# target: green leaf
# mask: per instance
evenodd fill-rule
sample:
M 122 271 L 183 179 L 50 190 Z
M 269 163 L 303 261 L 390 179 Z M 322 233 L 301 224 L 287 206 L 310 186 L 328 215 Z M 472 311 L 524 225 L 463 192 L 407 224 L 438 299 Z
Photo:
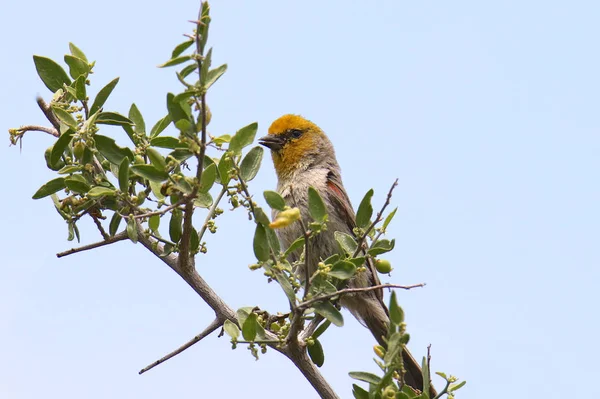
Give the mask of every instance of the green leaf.
M 160 223 L 160 215 L 156 215 L 156 214 L 149 217 L 148 223 L 149 229 L 154 232 L 158 231 L 158 230 Z
M 395 215 L 398 208 L 396 207 L 386 218 L 382 226 L 382 230 L 385 231 Z
M 377 384 L 380 382 L 381 378 L 374 374 L 366 372 L 349 372 L 349 376 L 354 379 L 372 384 Z
M 240 166 L 240 174 L 242 179 L 247 182 L 252 180 L 258 173 L 264 152 L 262 147 L 257 146 L 251 149 L 243 159 Z
M 87 94 L 86 83 L 85 85 L 86 77 L 84 76 L 80 76 L 75 82 L 75 86 L 76 98 L 81 101 L 82 101 L 86 100 Z
M 65 188 L 65 178 L 60 177 L 52 180 L 46 183 L 38 189 L 32 197 L 34 199 L 39 199 L 55 193 Z
M 176 58 L 193 44 L 194 44 L 194 40 L 188 40 L 184 42 L 183 42 L 178 45 L 173 49 L 171 57 L 172 59 Z
M 114 212 L 109 225 L 109 233 L 112 237 L 116 234 L 120 224 L 122 218 L 118 212 Z
M 270 248 L 271 248 L 276 255 L 280 252 L 280 243 L 278 238 L 274 230 L 268 227 L 265 227 L 266 233 Z
M 184 55 L 186 56 L 181 56 L 173 58 L 172 58 L 164 63 L 158 65 L 159 68 L 163 68 L 177 65 L 185 62 L 191 60 L 191 56 L 189 55 Z
M 257 321 L 257 317 L 256 313 L 250 313 L 244 322 L 242 326 L 242 335 L 245 340 L 250 341 L 254 341 L 256 337 L 257 331 L 258 322 Z
M 94 137 L 95 144 L 97 149 L 107 160 L 115 165 L 119 166 L 125 157 L 129 158 L 130 163 L 134 158 L 133 154 L 130 149 L 126 148 L 119 147 L 115 142 L 115 140 L 109 137 L 96 134 Z
M 463 387 L 466 383 L 466 381 L 463 381 L 455 385 L 450 385 L 449 389 L 448 390 L 449 392 L 453 392 Z
M 129 218 L 127 224 L 127 226 L 126 231 L 128 236 L 133 243 L 137 243 L 138 239 L 138 233 L 135 221 L 133 218 Z
M 388 341 L 387 350 L 384 356 L 383 360 L 386 367 L 389 367 L 393 362 L 397 360 L 397 356 L 400 354 L 402 349 L 403 349 L 401 341 L 402 334 L 395 332 L 390 337 Z
M 119 81 L 119 76 L 110 82 L 99 91 L 90 109 L 90 115 L 95 113 L 102 108 L 108 98 Z
M 90 186 L 86 179 L 82 175 L 78 174 L 74 175 L 65 178 L 65 186 L 70 190 L 77 193 L 85 194 L 90 190 Z
M 231 151 L 234 153 L 239 154 L 243 148 L 251 144 L 254 140 L 259 125 L 255 122 L 240 129 L 236 133 L 231 139 L 229 147 L 229 151 Z
M 283 211 L 286 205 L 285 201 L 282 196 L 278 193 L 274 191 L 270 191 L 266 190 L 263 194 L 266 201 L 269 206 L 273 209 L 275 209 L 279 211 Z
M 70 42 L 69 44 L 69 48 L 72 55 L 86 62 L 88 62 L 88 60 L 86 56 L 82 50 L 80 49 L 74 44 Z
M 356 266 L 351 262 L 345 260 L 341 260 L 334 264 L 331 269 L 327 274 L 333 277 L 337 278 L 341 280 L 345 280 L 353 277 L 356 271 Z
M 406 394 L 409 399 L 413 399 L 417 398 L 417 394 L 413 388 L 406 384 L 403 385 L 401 392 L 405 394 Z
M 275 272 L 275 278 L 282 288 L 288 299 L 291 304 L 295 304 L 296 303 L 296 299 L 295 292 L 289 280 L 285 274 L 281 272 Z
M 168 173 L 157 169 L 152 165 L 145 165 L 139 164 L 141 165 L 134 165 L 130 167 L 130 171 L 139 176 L 148 180 L 158 182 L 162 182 L 168 179 Z
M 231 140 L 231 135 L 227 134 L 225 134 L 214 138 L 213 141 L 215 144 L 220 145 L 225 143 L 229 143 Z
M 372 245 L 370 249 L 368 250 L 368 254 L 372 256 L 376 256 L 390 251 L 394 248 L 395 244 L 395 240 L 380 239 Z
M 186 113 L 186 108 L 184 108 L 183 104 L 175 101 L 175 95 L 172 93 L 167 93 L 167 107 L 171 120 L 175 123 L 181 120 L 184 120 L 191 124 L 189 113 Z
M 447 375 L 445 373 L 441 372 L 435 372 L 435 374 L 436 374 L 443 378 L 443 379 L 447 381 L 448 379 Z
M 112 196 L 116 195 L 116 194 L 115 190 L 105 187 L 100 186 L 96 186 L 92 188 L 91 188 L 87 194 L 87 197 L 92 198 L 98 198 L 104 196 Z
M 422 370 L 423 384 L 423 394 L 425 394 L 427 399 L 428 398 L 429 398 L 430 385 L 430 381 L 429 368 L 427 362 L 426 357 L 423 357 L 421 366 Z
M 270 224 L 270 220 L 269 219 L 262 208 L 260 207 L 255 207 L 255 219 L 256 221 L 264 226 L 268 226 Z
M 224 64 L 220 66 L 209 71 L 208 71 L 205 82 L 204 83 L 204 89 L 207 90 L 226 72 L 227 68 L 227 64 Z
M 236 339 L 239 337 L 240 333 L 239 327 L 234 323 L 227 319 L 224 323 L 223 327 L 225 331 L 232 339 Z
M 87 77 L 90 71 L 90 68 L 87 62 L 77 57 L 70 55 L 65 55 L 64 58 L 65 63 L 69 66 L 69 74 L 73 79 L 77 79 L 81 76 Z
M 33 57 L 36 70 L 43 83 L 53 93 L 62 88 L 63 84 L 70 85 L 71 81 L 67 74 L 61 66 L 51 59 L 35 55 Z
M 315 188 L 311 186 L 308 190 L 308 200 L 309 212 L 314 221 L 321 223 L 321 222 L 325 221 L 327 214 L 326 208 L 324 203 L 321 197 Z
M 216 165 L 214 163 L 209 165 L 203 170 L 200 183 L 199 192 L 207 193 L 212 187 L 216 179 L 217 169 Z
M 406 393 L 402 392 L 396 392 L 396 394 L 395 399 L 412 399 Z
M 191 63 L 186 66 L 177 74 L 183 79 L 196 70 L 198 67 L 197 63 Z
M 135 127 L 135 132 L 139 134 L 144 135 L 146 131 L 146 128 L 144 120 L 142 115 L 135 103 L 133 103 L 130 108 L 129 113 L 128 115 L 130 120 L 134 123 Z
M 374 189 L 370 189 L 365 195 L 362 200 L 359 206 L 356 216 L 356 222 L 357 226 L 364 229 L 368 227 L 373 213 L 373 208 L 371 202 L 374 193 Z
M 325 357 L 324 359 L 324 355 L 323 348 L 319 340 L 315 339 L 314 344 L 307 347 L 308 353 L 310 357 L 313 362 L 317 367 L 321 367 L 324 363 Z
M 256 257 L 260 261 L 268 261 L 270 253 L 269 252 L 269 244 L 267 239 L 265 227 L 257 223 L 253 243 L 254 253 Z
M 210 193 L 202 193 L 200 191 L 197 195 L 196 199 L 194 201 L 194 205 L 201 208 L 210 208 L 213 202 L 213 199 Z
M 355 399 L 369 399 L 369 395 L 368 391 L 365 390 L 359 386 L 355 384 L 352 384 L 353 390 L 353 395 Z
M 154 126 L 152 128 L 150 133 L 150 137 L 153 138 L 157 136 L 168 127 L 168 126 L 171 122 L 171 118 L 169 114 L 168 114 L 156 122 Z
M 82 165 L 68 165 L 64 167 L 57 171 L 58 174 L 69 174 L 79 172 L 84 169 Z
M 168 154 L 167 158 L 171 157 L 177 161 L 182 162 L 188 159 L 193 156 L 193 153 L 186 149 L 177 149 Z
M 167 164 L 164 157 L 155 149 L 151 147 L 147 147 L 146 150 L 146 154 L 148 157 L 151 163 L 155 168 L 159 170 L 164 171 L 166 170 Z
M 219 176 L 220 176 L 221 184 L 224 186 L 228 185 L 231 179 L 230 172 L 233 167 L 233 161 L 230 154 L 226 151 L 221 158 L 218 164 Z
M 176 208 L 172 210 L 169 226 L 169 233 L 171 240 L 175 243 L 179 242 L 181 238 L 183 230 L 182 227 L 182 217 L 183 219 L 182 211 Z
M 191 229 L 190 238 L 190 251 L 193 253 L 197 253 L 200 245 L 198 231 L 194 228 Z
M 200 82 L 203 87 L 206 87 L 205 84 L 209 68 L 210 68 L 212 61 L 212 48 L 210 48 L 206 54 L 205 54 L 201 64 L 200 78 Z
M 69 130 L 62 134 L 57 140 L 52 148 L 50 159 L 50 165 L 58 165 L 58 163 L 65 150 L 71 141 L 74 131 L 69 129 Z
M 114 112 L 102 112 L 97 115 L 96 122 L 97 124 L 116 125 L 120 126 L 127 125 L 134 125 L 134 123 L 128 118 L 118 113 Z
M 299 249 L 304 247 L 305 241 L 304 237 L 299 237 L 291 244 L 285 252 L 283 256 L 287 258 L 290 254 Z
M 70 128 L 74 129 L 72 130 L 77 130 L 77 122 L 70 112 L 68 112 L 61 108 L 52 106 L 52 110 L 53 112 L 60 121 Z
M 312 337 L 316 339 L 317 338 L 323 334 L 331 324 L 331 322 L 327 320 L 319 326 L 315 331 L 312 336 Z
M 334 234 L 335 239 L 339 244 L 342 249 L 347 253 L 351 255 L 355 252 L 358 245 L 353 237 L 350 235 L 342 232 L 336 231 Z
M 168 136 L 161 136 L 163 137 L 157 137 L 153 138 L 150 142 L 152 146 L 162 148 L 172 149 L 179 148 L 187 148 L 187 145 L 183 144 L 177 138 Z
M 390 318 L 391 322 L 397 325 L 400 325 L 404 320 L 404 313 L 401 307 L 398 305 L 395 291 L 392 291 L 390 299 L 390 303 L 389 308 Z
M 343 317 L 339 310 L 330 302 L 326 300 L 326 301 L 321 302 L 313 304 L 312 307 L 314 308 L 315 312 L 319 314 L 328 320 L 333 324 L 339 327 L 343 327 Z
M 128 158 L 124 157 L 119 167 L 118 174 L 119 185 L 119 189 L 124 193 L 128 193 L 129 187 L 129 171 L 130 161 Z

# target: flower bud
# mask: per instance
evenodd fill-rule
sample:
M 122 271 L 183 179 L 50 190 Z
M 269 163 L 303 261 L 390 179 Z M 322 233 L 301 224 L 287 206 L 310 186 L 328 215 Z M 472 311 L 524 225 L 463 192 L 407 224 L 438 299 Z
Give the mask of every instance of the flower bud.
M 301 216 L 299 208 L 290 208 L 278 213 L 275 220 L 271 223 L 269 225 L 270 228 L 275 229 L 282 228 L 290 225 L 300 219 Z

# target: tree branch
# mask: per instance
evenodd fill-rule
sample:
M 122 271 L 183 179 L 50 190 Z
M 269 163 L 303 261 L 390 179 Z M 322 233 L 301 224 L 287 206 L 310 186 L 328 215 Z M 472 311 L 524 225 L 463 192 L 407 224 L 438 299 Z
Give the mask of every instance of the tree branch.
M 49 122 L 50 122 L 59 134 L 60 136 L 60 124 L 58 120 L 53 113 L 50 106 L 49 106 L 40 95 L 36 99 L 37 104 L 44 114 Z
M 63 252 L 58 253 L 55 255 L 59 258 L 70 255 L 76 253 L 85 251 L 101 247 L 107 245 L 112 244 L 116 242 L 121 241 L 128 239 L 128 236 L 125 230 L 124 232 L 119 233 L 114 236 L 110 237 L 107 239 L 102 241 L 71 249 Z
M 142 374 L 158 365 L 163 363 L 187 349 L 200 341 L 209 335 L 218 328 L 223 325 L 223 321 L 218 318 L 216 318 L 199 334 L 194 337 L 189 341 L 177 349 L 151 364 L 140 370 L 138 374 Z
M 47 133 L 55 137 L 59 137 L 60 135 L 58 131 L 56 129 L 49 127 L 34 125 L 25 125 L 17 129 L 18 131 L 23 133 L 21 135 L 28 131 L 39 131 Z

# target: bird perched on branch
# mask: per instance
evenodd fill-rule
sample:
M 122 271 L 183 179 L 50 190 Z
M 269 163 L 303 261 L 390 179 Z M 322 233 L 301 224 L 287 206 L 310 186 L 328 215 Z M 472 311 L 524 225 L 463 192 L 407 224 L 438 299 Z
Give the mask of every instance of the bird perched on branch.
M 333 232 L 339 231 L 353 236 L 356 225 L 354 211 L 342 182 L 341 173 L 332 144 L 323 131 L 315 124 L 301 116 L 288 114 L 281 117 L 274 121 L 268 131 L 268 135 L 258 140 L 260 144 L 270 149 L 278 181 L 277 190 L 290 207 L 298 206 L 303 220 L 309 220 L 308 199 L 308 188 L 312 186 L 318 191 L 326 206 L 328 214 L 327 229 L 309 241 L 308 256 L 303 267 L 308 267 L 308 275 L 312 275 L 317 269 L 318 262 L 340 251 Z M 348 309 L 361 323 L 369 329 L 380 345 L 387 346 L 383 338 L 387 335 L 389 319 L 388 309 L 383 302 L 383 290 L 373 290 L 366 292 L 343 296 L 340 301 L 341 305 Z M 420 366 L 406 348 L 402 351 L 405 370 L 405 383 L 418 390 L 424 389 Z M 381 284 L 372 262 L 369 258 L 366 267 L 366 272 L 359 273 L 349 281 L 348 287 L 367 287 Z M 276 231 L 283 247 L 287 248 L 295 240 L 305 234 L 300 224 L 295 223 Z M 295 263 L 300 257 L 300 253 L 292 253 L 289 260 Z M 304 276 L 304 271 L 296 271 L 300 276 Z

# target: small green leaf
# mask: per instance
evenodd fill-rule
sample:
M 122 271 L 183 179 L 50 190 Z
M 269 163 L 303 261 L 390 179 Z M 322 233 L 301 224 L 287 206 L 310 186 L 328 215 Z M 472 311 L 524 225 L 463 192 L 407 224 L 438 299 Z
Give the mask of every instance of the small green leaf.
M 190 114 L 186 112 L 187 107 L 184 108 L 183 103 L 175 102 L 175 95 L 172 93 L 167 93 L 167 108 L 171 119 L 175 124 L 181 120 L 184 120 L 190 123 Z
M 71 43 L 69 43 L 69 48 L 72 55 L 86 62 L 87 64 L 88 60 L 83 51 L 76 46 L 75 44 Z
M 128 118 L 118 113 L 114 112 L 102 112 L 97 115 L 96 122 L 97 124 L 116 125 L 120 126 L 125 125 L 134 125 L 134 123 Z
M 341 260 L 334 264 L 331 269 L 327 274 L 333 277 L 337 278 L 341 280 L 345 280 L 353 277 L 356 271 L 356 266 L 351 262 L 345 260 Z
M 304 247 L 305 241 L 304 237 L 299 237 L 291 244 L 285 252 L 283 256 L 287 258 L 290 254 L 299 249 Z
M 197 63 L 191 63 L 186 66 L 177 74 L 183 79 L 196 70 L 198 67 Z
M 67 74 L 61 66 L 51 59 L 35 55 L 33 57 L 36 70 L 42 81 L 51 92 L 55 92 L 63 87 L 63 84 L 70 85 L 71 81 Z
M 145 165 L 142 164 L 138 165 L 133 165 L 129 168 L 131 172 L 143 178 L 147 179 L 151 181 L 160 182 L 167 180 L 169 176 L 167 172 L 156 169 L 153 165 Z
M 269 206 L 273 209 L 275 209 L 279 211 L 283 211 L 286 205 L 285 201 L 282 196 L 278 193 L 274 191 L 270 191 L 266 190 L 263 194 L 266 201 Z
M 208 71 L 205 82 L 204 83 L 204 89 L 207 90 L 226 72 L 227 68 L 227 64 L 224 64 L 220 66 L 209 71 Z
M 357 226 L 364 229 L 368 227 L 373 213 L 373 208 L 371 202 L 372 197 L 374 193 L 374 189 L 370 189 L 365 195 L 362 200 L 359 206 L 356 216 L 356 222 Z
M 270 253 L 269 252 L 269 244 L 267 239 L 265 227 L 257 223 L 253 243 L 254 253 L 256 257 L 260 261 L 268 261 Z
M 181 238 L 183 230 L 182 227 L 182 211 L 176 208 L 172 210 L 169 226 L 169 233 L 171 240 L 175 243 L 179 242 Z
M 409 399 L 413 399 L 417 398 L 417 394 L 415 390 L 407 384 L 403 384 L 405 385 L 403 386 L 401 392 L 405 394 Z
M 70 112 L 68 112 L 61 108 L 57 107 L 52 107 L 53 112 L 60 121 L 70 128 L 74 129 L 72 130 L 77 130 L 77 122 Z
M 119 189 L 124 193 L 128 193 L 129 187 L 129 172 L 130 160 L 125 156 L 119 166 L 118 175 L 119 185 Z
M 220 176 L 221 184 L 224 186 L 228 185 L 231 179 L 230 171 L 233 167 L 233 162 L 230 154 L 226 151 L 221 158 L 218 164 L 219 176 Z
M 395 244 L 395 240 L 380 239 L 372 245 L 370 249 L 368 250 L 368 254 L 372 256 L 376 256 L 390 251 L 394 248 Z
M 203 87 L 205 87 L 205 84 L 209 68 L 210 68 L 212 60 L 212 48 L 210 48 L 206 54 L 205 54 L 203 59 L 202 62 L 200 74 L 200 82 Z
M 209 165 L 203 170 L 200 183 L 199 192 L 207 193 L 212 187 L 216 179 L 217 169 L 216 165 L 214 163 Z
M 463 381 L 455 385 L 450 385 L 448 390 L 449 392 L 453 392 L 463 387 L 466 383 L 466 381 Z
M 350 235 L 342 232 L 336 231 L 334 234 L 335 239 L 339 244 L 342 249 L 347 253 L 351 255 L 355 252 L 358 245 L 353 237 Z
M 237 339 L 239 337 L 240 333 L 239 327 L 234 323 L 227 319 L 224 323 L 223 327 L 226 333 L 233 339 Z
M 199 249 L 200 244 L 199 240 L 199 236 L 197 230 L 194 228 L 191 229 L 190 240 L 190 251 L 193 253 L 197 253 Z
M 231 135 L 227 134 L 225 134 L 214 138 L 213 141 L 215 144 L 220 145 L 225 143 L 229 143 L 231 139 Z
M 388 341 L 387 350 L 385 353 L 383 360 L 385 365 L 389 367 L 397 358 L 397 357 L 401 352 L 403 348 L 401 341 L 402 334 L 395 332 L 390 337 Z
M 258 146 L 251 149 L 243 159 L 240 166 L 240 174 L 242 179 L 247 182 L 252 180 L 257 174 L 259 170 L 263 155 L 263 148 Z
M 161 136 L 163 137 L 157 137 L 153 138 L 150 142 L 152 146 L 162 148 L 172 149 L 179 148 L 187 148 L 186 144 L 180 142 L 178 138 L 167 136 Z
M 309 210 L 310 214 L 314 221 L 321 223 L 321 222 L 325 221 L 325 217 L 327 216 L 327 213 L 325 205 L 321 197 L 318 192 L 315 188 L 311 186 L 308 190 L 308 202 Z
M 377 384 L 380 382 L 381 378 L 374 374 L 366 372 L 349 372 L 349 376 L 354 379 L 372 384 Z
M 86 100 L 87 94 L 86 83 L 85 85 L 86 77 L 84 76 L 80 76 L 75 82 L 75 86 L 76 98 L 81 101 L 82 101 Z
M 186 149 L 177 149 L 173 151 L 167 156 L 167 158 L 171 157 L 177 161 L 182 162 L 188 159 L 193 156 L 193 153 Z
M 113 196 L 116 194 L 115 190 L 105 187 L 100 186 L 96 186 L 92 188 L 91 188 L 87 194 L 87 197 L 92 198 L 98 198 L 104 196 Z
M 55 193 L 65 188 L 65 178 L 61 177 L 52 180 L 46 183 L 38 189 L 32 197 L 34 199 L 39 199 Z
M 250 341 L 254 341 L 256 337 L 258 324 L 257 317 L 256 313 L 250 313 L 244 322 L 242 326 L 242 335 L 245 340 Z
M 138 239 L 138 233 L 135 221 L 133 218 L 129 218 L 127 224 L 127 226 L 126 231 L 128 236 L 133 243 L 137 243 Z
M 52 148 L 50 159 L 50 165 L 58 165 L 58 163 L 65 150 L 71 141 L 74 131 L 69 129 L 69 130 L 62 134 L 57 140 Z
M 194 205 L 201 208 L 210 208 L 213 202 L 213 199 L 210 193 L 203 193 L 199 192 L 197 195 L 196 199 L 194 201 Z
M 186 55 L 184 56 L 174 57 L 162 64 L 158 65 L 159 68 L 163 68 L 177 65 L 185 62 L 191 60 L 191 56 L 190 55 Z
M 395 215 L 398 208 L 396 207 L 385 219 L 385 220 L 382 226 L 382 230 L 385 231 Z
M 65 178 L 65 186 L 70 190 L 77 193 L 84 194 L 90 190 L 90 186 L 86 179 L 82 175 L 78 174 L 74 175 Z
M 312 336 L 312 337 L 316 339 L 317 338 L 323 334 L 331 324 L 331 322 L 327 320 L 321 324 L 315 331 Z
M 262 208 L 260 207 L 255 207 L 255 211 L 254 214 L 256 222 L 262 224 L 263 226 L 267 226 L 271 223 L 269 219 Z
M 109 225 L 109 233 L 112 237 L 113 236 L 115 235 L 118 229 L 121 222 L 122 218 L 118 212 L 114 212 Z
M 259 125 L 255 122 L 243 127 L 237 131 L 230 141 L 229 150 L 234 153 L 239 154 L 243 148 L 251 144 L 254 140 Z
M 130 163 L 134 158 L 132 151 L 128 148 L 123 148 L 118 146 L 115 142 L 115 140 L 109 137 L 96 134 L 94 137 L 94 142 L 95 140 L 97 150 L 110 162 L 115 165 L 119 166 L 125 157 L 129 158 Z
M 161 171 L 165 171 L 167 166 L 167 164 L 164 157 L 155 149 L 151 147 L 147 147 L 146 150 L 146 154 L 148 157 L 152 165 L 157 169 Z
M 149 218 L 148 223 L 149 229 L 154 232 L 158 231 L 158 230 L 160 223 L 160 215 L 153 215 Z
M 178 45 L 173 49 L 171 57 L 172 59 L 176 58 L 193 44 L 194 44 L 194 40 L 188 40 L 184 42 L 183 42 Z
M 128 115 L 130 120 L 134 123 L 135 127 L 135 132 L 143 136 L 146 132 L 146 128 L 144 120 L 142 115 L 135 103 L 133 103 L 130 108 L 129 113 Z
M 328 301 L 326 299 L 325 301 L 313 304 L 312 307 L 314 308 L 315 312 L 319 314 L 328 320 L 333 324 L 339 327 L 343 327 L 343 317 L 339 310 Z
M 430 385 L 430 381 L 429 368 L 427 362 L 426 357 L 423 357 L 422 360 L 421 368 L 423 381 L 423 393 L 425 396 L 426 394 L 425 399 L 429 398 Z
M 275 278 L 282 288 L 288 299 L 291 304 L 295 304 L 296 303 L 296 299 L 295 292 L 288 278 L 284 273 L 280 272 L 275 272 Z
M 157 136 L 168 127 L 168 126 L 171 122 L 171 118 L 169 114 L 168 114 L 156 122 L 156 123 L 152 128 L 150 133 L 150 137 L 153 138 Z
M 87 77 L 90 71 L 90 68 L 87 62 L 77 57 L 70 55 L 65 55 L 64 58 L 65 63 L 69 66 L 69 74 L 73 79 L 77 79 L 81 76 Z
M 390 303 L 389 308 L 390 318 L 391 322 L 397 325 L 401 324 L 404 320 L 404 313 L 401 307 L 398 305 L 395 291 L 392 291 L 390 299 Z
M 435 372 L 435 374 L 436 374 L 443 378 L 443 379 L 447 381 L 448 379 L 447 375 L 445 373 L 441 372 Z
M 95 113 L 102 108 L 108 98 L 119 81 L 119 78 L 117 77 L 110 82 L 99 91 L 90 109 L 90 115 Z
M 266 232 L 269 245 L 272 250 L 277 255 L 280 251 L 280 243 L 278 238 L 274 230 L 268 227 L 265 227 Z
M 313 362 L 317 367 L 321 367 L 324 363 L 324 355 L 323 348 L 319 340 L 315 338 L 314 343 L 315 344 L 307 346 L 308 353 L 310 357 Z
M 355 384 L 352 384 L 353 390 L 353 395 L 355 399 L 369 399 L 369 395 L 368 391 L 365 390 L 359 386 Z

